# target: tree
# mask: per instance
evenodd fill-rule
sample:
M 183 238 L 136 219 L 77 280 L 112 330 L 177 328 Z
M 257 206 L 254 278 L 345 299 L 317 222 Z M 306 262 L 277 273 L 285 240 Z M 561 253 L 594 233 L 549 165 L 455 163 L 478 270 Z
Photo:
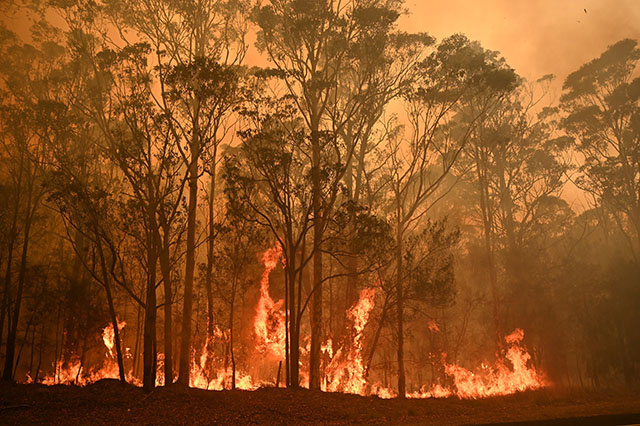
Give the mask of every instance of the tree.
M 520 81 L 513 91 L 495 103 L 491 114 L 485 116 L 474 131 L 460 167 L 462 173 L 468 170 L 466 177 L 475 188 L 478 199 L 476 212 L 482 228 L 484 248 L 492 301 L 496 346 L 501 347 L 503 338 L 499 284 L 500 258 L 504 258 L 503 269 L 508 280 L 507 287 L 515 298 L 523 301 L 519 306 L 525 312 L 528 290 L 533 284 L 527 272 L 525 251 L 532 241 L 542 236 L 534 234 L 535 223 L 555 207 L 552 198 L 558 195 L 563 186 L 568 167 L 562 157 L 569 145 L 565 137 L 554 137 L 556 108 L 542 106 L 541 102 L 545 99 L 552 76 L 546 76 L 533 85 Z
M 404 282 L 408 275 L 404 264 L 405 254 L 405 239 L 409 231 L 415 227 L 441 195 L 441 185 L 469 141 L 478 121 L 490 111 L 496 101 L 510 91 L 516 80 L 515 73 L 493 52 L 488 52 L 459 34 L 444 40 L 431 55 L 420 64 L 421 77 L 405 96 L 410 132 L 404 149 L 404 135 L 400 130 L 391 132 L 385 154 L 388 159 L 388 182 L 390 189 L 390 206 L 395 237 L 395 276 L 398 378 L 398 397 L 405 398 L 406 384 L 404 362 Z M 464 111 L 464 105 L 474 104 L 478 107 L 469 115 L 467 123 L 454 138 L 449 125 L 456 115 Z
M 169 128 L 177 140 L 180 156 L 185 166 L 188 183 L 188 200 L 184 297 L 178 383 L 184 387 L 188 387 L 191 356 L 191 331 L 193 300 L 193 288 L 195 268 L 198 189 L 202 156 L 212 145 L 216 146 L 221 140 L 220 130 L 225 130 L 221 124 L 230 111 L 233 101 L 232 93 L 234 80 L 224 80 L 225 76 L 235 75 L 228 70 L 242 62 L 246 51 L 245 36 L 247 29 L 248 2 L 244 0 L 231 2 L 220 0 L 212 0 L 195 2 L 183 2 L 168 0 L 157 2 L 142 2 L 126 0 L 112 0 L 107 2 L 107 13 L 127 44 L 126 31 L 131 28 L 139 37 L 148 42 L 154 53 L 157 66 L 156 81 L 160 89 L 160 95 L 153 98 L 155 104 L 168 118 Z M 213 324 L 209 324 L 209 332 L 213 331 Z M 215 167 L 215 158 L 209 163 Z
M 578 186 L 594 196 L 598 202 L 611 211 L 618 224 L 627 236 L 630 252 L 636 263 L 640 262 L 640 77 L 635 77 L 635 71 L 640 59 L 640 51 L 635 40 L 625 39 L 610 46 L 599 56 L 568 76 L 564 83 L 560 106 L 566 114 L 562 124 L 567 133 L 575 139 L 574 148 L 580 154 L 579 177 L 575 180 Z
M 312 202 L 308 191 L 310 167 L 306 134 L 291 97 L 275 98 L 268 96 L 262 82 L 258 82 L 255 90 L 250 92 L 249 97 L 252 101 L 245 104 L 240 114 L 253 124 L 240 134 L 243 140 L 239 156 L 233 149 L 225 158 L 225 170 L 226 192 L 232 214 L 257 223 L 270 231 L 282 249 L 285 262 L 285 309 L 286 335 L 285 345 L 287 386 L 299 387 L 300 328 L 302 315 L 306 309 L 309 298 L 302 300 L 302 271 L 311 258 L 306 249 L 306 239 L 311 227 Z M 261 80 L 271 75 L 259 73 L 257 77 Z
M 7 317 L 8 333 L 6 345 L 6 354 L 3 372 L 3 380 L 13 380 L 16 343 L 27 273 L 29 249 L 36 214 L 46 193 L 44 181 L 49 153 L 46 147 L 47 134 L 56 126 L 50 115 L 52 104 L 46 100 L 55 93 L 49 90 L 49 68 L 59 59 L 62 49 L 53 42 L 47 45 L 41 50 L 31 45 L 19 45 L 13 37 L 9 51 L 4 53 L 1 68 L 3 78 L 2 103 L 0 107 L 0 130 L 4 154 L 7 158 L 13 195 L 9 202 L 10 221 L 7 259 L 3 289 L 3 298 L 0 313 L 0 330 L 4 330 L 5 314 Z M 19 242 L 22 243 L 18 267 L 17 282 L 13 279 L 14 265 L 13 256 Z M 10 41 L 10 36 L 3 34 Z
M 328 219 L 334 207 L 341 180 L 361 139 L 342 140 L 347 125 L 363 118 L 360 112 L 372 106 L 370 100 L 389 90 L 389 86 L 378 86 L 381 68 L 374 65 L 379 60 L 387 60 L 384 55 L 393 44 L 391 34 L 400 12 L 401 1 L 378 1 L 352 0 L 345 2 L 326 0 L 303 1 L 299 0 L 277 0 L 255 10 L 254 18 L 258 26 L 258 47 L 284 76 L 286 88 L 291 95 L 302 118 L 310 140 L 311 174 L 311 192 L 313 199 L 313 264 L 311 320 L 312 324 L 310 358 L 310 388 L 320 389 L 320 350 L 322 338 L 323 281 L 323 252 L 322 243 Z M 354 70 L 359 71 L 358 77 L 348 76 Z M 341 148 L 333 151 L 329 149 L 332 144 Z

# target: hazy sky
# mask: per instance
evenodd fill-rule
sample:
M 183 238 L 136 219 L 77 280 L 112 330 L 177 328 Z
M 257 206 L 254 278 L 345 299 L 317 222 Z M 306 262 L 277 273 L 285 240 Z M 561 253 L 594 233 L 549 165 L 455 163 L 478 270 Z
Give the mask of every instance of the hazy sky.
M 640 0 L 405 0 L 411 15 L 401 17 L 401 28 L 410 32 L 425 31 L 440 39 L 458 32 L 466 34 L 470 39 L 479 40 L 485 48 L 500 51 L 512 67 L 521 75 L 530 79 L 535 79 L 549 73 L 554 74 L 561 80 L 581 65 L 599 55 L 609 45 L 623 38 L 640 39 Z M 28 27 L 20 18 L 3 16 L 0 10 L 0 17 L 9 22 L 9 26 L 21 33 Z M 257 59 L 254 51 L 249 53 L 249 59 Z
M 500 51 L 510 64 L 522 76 L 533 79 L 552 73 L 562 80 L 579 66 L 602 53 L 607 46 L 623 38 L 640 39 L 640 0 L 407 0 L 406 4 L 412 15 L 402 18 L 402 27 L 408 31 L 425 31 L 440 39 L 457 32 L 465 33 L 470 39 L 479 40 L 485 48 Z

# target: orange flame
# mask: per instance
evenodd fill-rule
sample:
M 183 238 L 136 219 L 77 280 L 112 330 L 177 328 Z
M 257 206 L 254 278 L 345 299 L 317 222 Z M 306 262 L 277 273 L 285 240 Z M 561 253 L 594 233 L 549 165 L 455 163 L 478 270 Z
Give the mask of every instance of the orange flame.
M 117 355 L 114 353 L 115 343 L 115 335 L 112 323 L 109 323 L 103 330 L 102 337 L 103 341 L 109 352 L 109 357 L 114 357 Z M 126 321 L 121 322 L 116 318 L 119 333 L 126 325 Z
M 42 383 L 46 385 L 63 384 L 69 385 L 74 384 L 82 386 L 87 385 L 106 378 L 115 379 L 119 379 L 119 372 L 116 358 L 115 347 L 115 335 L 112 323 L 110 323 L 102 330 L 102 339 L 108 351 L 102 366 L 97 370 L 87 372 L 78 357 L 74 357 L 66 363 L 62 360 L 56 362 L 54 374 L 45 376 Z M 133 382 L 137 381 L 133 377 L 131 371 L 125 375 L 126 381 Z M 117 320 L 119 332 L 126 326 L 126 322 Z M 129 352 L 129 348 L 125 348 L 125 357 Z
M 505 337 L 505 341 L 510 345 L 507 351 L 496 361 L 492 367 L 484 363 L 477 371 L 470 371 L 456 364 L 450 364 L 446 362 L 446 354 L 443 354 L 443 362 L 446 374 L 453 378 L 453 387 L 444 387 L 439 384 L 433 386 L 427 391 L 415 392 L 407 396 L 414 398 L 443 397 L 456 396 L 467 399 L 473 399 L 501 395 L 506 395 L 527 390 L 533 390 L 548 386 L 542 374 L 538 373 L 533 365 L 528 366 L 531 356 L 521 344 L 524 337 L 524 330 L 518 328 Z M 511 368 L 507 365 L 506 360 L 510 362 Z
M 262 275 L 260 285 L 260 297 L 256 310 L 256 315 L 254 321 L 254 328 L 257 341 L 258 350 L 263 353 L 268 352 L 279 358 L 285 358 L 285 341 L 286 337 L 285 320 L 285 315 L 282 309 L 284 301 L 280 300 L 275 303 L 271 297 L 269 291 L 269 275 L 277 265 L 278 261 L 282 256 L 282 248 L 277 242 L 274 247 L 264 252 L 262 259 L 265 269 Z
M 367 325 L 370 313 L 374 306 L 375 288 L 366 288 L 361 291 L 358 302 L 348 310 L 347 315 L 352 323 L 352 340 L 348 354 L 344 357 L 342 354 L 343 347 L 339 349 L 327 367 L 324 388 L 326 390 L 334 392 L 339 391 L 347 393 L 358 394 L 362 395 L 366 394 L 366 388 L 365 369 L 362 357 L 362 340 L 364 333 L 365 326 Z
M 446 361 L 446 354 L 441 354 L 445 374 L 451 378 L 452 385 L 436 384 L 408 394 L 408 398 L 437 398 L 454 396 L 471 399 L 510 394 L 521 391 L 538 389 L 548 385 L 545 378 L 530 364 L 531 356 L 522 345 L 524 330 L 517 329 L 504 338 L 508 347 L 491 367 L 484 362 L 477 370 L 472 371 Z M 346 312 L 351 325 L 350 344 L 334 351 L 334 343 L 330 337 L 320 348 L 327 361 L 322 389 L 326 391 L 341 392 L 363 395 L 376 395 L 382 398 L 394 398 L 397 394 L 395 390 L 384 387 L 378 383 L 368 384 L 362 355 L 364 332 L 375 304 L 376 288 L 366 288 L 361 291 L 358 301 Z M 269 276 L 282 257 L 282 248 L 277 244 L 263 253 L 262 259 L 265 269 L 260 280 L 260 298 L 257 303 L 254 327 L 258 350 L 263 354 L 270 354 L 281 359 L 285 357 L 285 314 L 283 310 L 283 299 L 275 303 L 269 293 Z M 109 324 L 102 330 L 102 339 L 107 351 L 103 364 L 99 369 L 86 371 L 79 358 L 75 357 L 66 362 L 57 361 L 54 375 L 45 376 L 42 382 L 47 385 L 66 384 L 87 385 L 105 378 L 118 378 L 113 325 Z M 207 340 L 199 356 L 193 351 L 189 382 L 191 387 L 214 390 L 229 389 L 233 370 L 229 367 L 222 367 L 212 371 L 206 371 L 214 354 L 207 351 L 211 346 Z M 247 372 L 237 370 L 235 383 L 237 389 L 254 390 L 268 383 L 253 379 Z M 160 352 L 158 358 L 156 385 L 162 385 L 164 380 L 162 373 L 164 357 Z M 216 327 L 215 335 L 210 337 L 227 345 L 229 337 L 228 332 Z M 438 324 L 432 320 L 426 324 L 431 333 L 441 332 Z M 126 375 L 127 381 L 141 387 L 141 382 L 129 371 Z M 303 360 L 308 354 L 310 345 L 308 336 L 301 341 L 307 341 L 306 346 L 300 348 Z M 308 386 L 308 375 L 306 371 L 300 370 L 301 386 Z M 122 330 L 127 323 L 118 321 L 118 331 Z M 125 356 L 130 356 L 129 348 L 125 348 Z M 27 382 L 32 382 L 31 377 L 27 376 Z

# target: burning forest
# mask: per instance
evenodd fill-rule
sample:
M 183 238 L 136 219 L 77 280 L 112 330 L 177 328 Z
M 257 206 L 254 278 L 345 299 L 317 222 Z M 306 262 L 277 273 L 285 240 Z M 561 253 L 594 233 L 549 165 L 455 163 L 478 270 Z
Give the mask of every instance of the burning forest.
M 443 35 L 410 31 L 427 6 L 387 0 L 29 1 L 11 0 L 0 22 L 0 359 L 3 369 L 0 393 L 16 403 L 0 403 L 0 415 L 29 406 L 29 392 L 74 394 L 82 400 L 118 381 L 121 391 L 161 411 L 139 414 L 138 422 L 172 423 L 158 414 L 188 391 L 204 400 L 225 401 L 229 424 L 279 422 L 251 412 L 262 404 L 292 413 L 289 403 L 312 408 L 314 415 L 283 418 L 285 423 L 331 423 L 333 409 L 345 410 L 345 423 L 467 423 L 516 419 L 517 405 L 561 395 L 623 395 L 583 415 L 640 412 L 640 400 L 630 396 L 640 383 L 640 197 L 640 27 L 628 33 L 623 25 L 597 50 L 577 62 L 559 61 L 544 74 L 508 60 L 519 57 L 455 31 Z M 511 418 L 474 414 L 454 421 L 442 400 L 467 410 L 499 402 L 513 405 Z M 577 415 L 569 402 L 561 413 L 541 410 L 537 418 Z M 428 420 L 427 407 L 442 407 L 442 416 Z M 588 9 L 579 7 L 580 19 L 593 26 Z M 593 3 L 596 13 L 614 13 Z M 30 410 L 23 422 L 38 420 Z

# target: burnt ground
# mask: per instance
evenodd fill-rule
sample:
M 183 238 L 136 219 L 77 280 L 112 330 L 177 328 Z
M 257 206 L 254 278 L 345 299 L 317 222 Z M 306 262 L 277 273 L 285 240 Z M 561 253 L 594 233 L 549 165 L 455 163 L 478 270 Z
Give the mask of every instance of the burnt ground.
M 335 425 L 359 424 L 440 425 L 490 424 L 512 422 L 523 425 L 624 425 L 640 423 L 640 394 L 632 392 L 566 393 L 555 390 L 545 390 L 501 397 L 478 400 L 460 400 L 456 398 L 401 401 L 304 390 L 262 389 L 253 392 L 243 391 L 208 391 L 193 389 L 187 391 L 171 388 L 160 388 L 147 395 L 140 389 L 111 380 L 104 380 L 86 387 L 0 384 L 0 425 L 7 425 L 157 425 L 203 425 L 207 424 L 236 425 L 299 425 L 312 424 Z

